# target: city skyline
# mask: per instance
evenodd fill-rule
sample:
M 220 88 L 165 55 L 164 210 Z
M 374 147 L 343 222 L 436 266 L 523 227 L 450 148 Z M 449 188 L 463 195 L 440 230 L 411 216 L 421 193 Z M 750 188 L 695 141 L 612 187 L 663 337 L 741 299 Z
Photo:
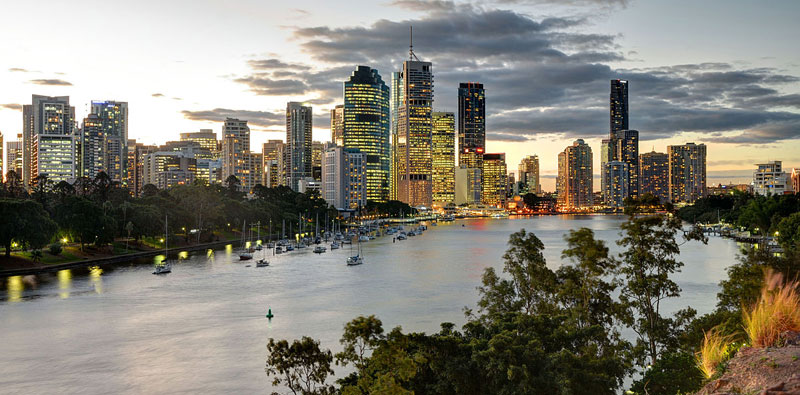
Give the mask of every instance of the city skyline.
M 610 78 L 630 80 L 630 128 L 640 131 L 640 152 L 666 152 L 666 146 L 704 142 L 708 148 L 708 183 L 750 180 L 753 164 L 782 159 L 786 168 L 799 166 L 797 80 L 800 70 L 796 51 L 783 50 L 779 35 L 797 31 L 784 17 L 799 6 L 788 2 L 774 5 L 768 10 L 744 2 L 721 13 L 741 15 L 751 12 L 771 15 L 771 24 L 740 40 L 752 27 L 736 33 L 724 25 L 725 15 L 715 16 L 707 12 L 720 4 L 686 5 L 682 12 L 704 16 L 709 34 L 682 51 L 642 31 L 644 25 L 653 24 L 654 11 L 671 12 L 649 2 L 583 2 L 570 7 L 496 4 L 483 7 L 445 2 L 402 1 L 384 5 L 365 5 L 363 14 L 342 18 L 338 26 L 326 26 L 339 13 L 316 1 L 299 4 L 309 15 L 290 9 L 274 11 L 288 20 L 268 16 L 264 9 L 243 2 L 237 10 L 219 10 L 215 4 L 191 9 L 180 15 L 177 26 L 211 20 L 212 11 L 231 17 L 251 12 L 245 19 L 265 18 L 265 27 L 257 28 L 246 23 L 236 30 L 242 39 L 223 48 L 224 61 L 208 59 L 198 63 L 196 52 L 207 33 L 194 30 L 195 38 L 171 30 L 172 36 L 186 40 L 184 46 L 166 54 L 173 46 L 152 44 L 160 31 L 143 32 L 125 22 L 120 28 L 134 46 L 146 42 L 152 54 L 132 49 L 131 55 L 142 59 L 115 59 L 151 69 L 129 74 L 126 66 L 102 61 L 86 64 L 76 47 L 57 48 L 60 61 L 56 68 L 35 50 L 45 39 L 39 32 L 0 44 L 7 55 L 1 60 L 0 129 L 7 143 L 22 131 L 21 105 L 30 103 L 30 95 L 69 96 L 77 121 L 87 117 L 93 100 L 117 100 L 130 103 L 129 138 L 148 144 L 166 142 L 182 133 L 211 128 L 221 138 L 221 122 L 227 116 L 247 120 L 253 132 L 250 149 L 257 152 L 264 141 L 285 136 L 283 110 L 288 101 L 310 102 L 314 110 L 314 140 L 329 141 L 329 112 L 341 98 L 341 82 L 358 65 L 368 65 L 386 76 L 399 69 L 407 47 L 407 26 L 415 25 L 415 47 L 437 68 L 435 111 L 456 111 L 458 82 L 479 80 L 486 87 L 487 152 L 506 152 L 508 164 L 517 164 L 525 155 L 540 155 L 542 189 L 554 190 L 557 154 L 575 138 L 582 138 L 597 152 L 609 121 L 604 102 Z M 441 26 L 462 21 L 484 21 L 449 38 L 440 44 Z M 15 29 L 15 24 L 31 20 L 24 4 L 7 7 L 13 22 L 0 29 Z M 91 20 L 87 25 L 64 28 L 66 36 L 85 34 L 108 22 Z M 267 44 L 257 43 L 249 37 L 259 29 L 277 30 Z M 79 4 L 58 4 L 61 17 L 81 9 Z M 600 184 L 599 155 L 594 156 L 595 191 Z M 228 33 L 212 26 L 207 30 L 221 36 L 209 43 L 219 43 Z M 470 49 L 460 43 L 480 35 L 486 36 Z M 502 22 L 519 24 L 516 34 L 501 29 Z M 165 5 L 164 16 L 174 16 L 184 10 Z M 544 48 L 533 47 L 533 38 L 543 38 Z M 518 56 L 541 56 L 541 61 L 520 60 Z M 555 42 L 556 34 L 566 39 L 568 44 Z M 455 54 L 464 54 L 464 61 L 451 60 Z M 142 8 L 152 11 L 153 4 L 145 2 Z M 654 30 L 664 32 L 663 24 L 655 24 Z M 487 62 L 490 58 L 498 61 L 502 68 Z M 132 20 L 148 14 L 135 12 Z M 576 19 L 598 10 L 595 16 Z M 675 33 L 680 37 L 693 31 Z

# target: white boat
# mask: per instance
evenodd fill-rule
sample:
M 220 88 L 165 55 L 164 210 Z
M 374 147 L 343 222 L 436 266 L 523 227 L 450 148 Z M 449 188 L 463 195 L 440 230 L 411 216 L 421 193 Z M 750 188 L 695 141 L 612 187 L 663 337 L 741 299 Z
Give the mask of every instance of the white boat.
M 164 258 L 161 262 L 154 265 L 154 270 L 153 274 L 164 274 L 171 273 L 172 262 L 168 258 L 168 217 L 165 216 L 165 245 Z
M 335 241 L 331 244 L 331 250 L 338 249 L 340 248 L 339 242 Z
M 407 237 L 405 233 L 401 233 L 395 238 L 398 240 L 406 240 L 407 238 Z
M 287 252 L 292 251 L 295 249 L 293 245 L 292 244 L 288 244 L 285 248 L 285 249 Z
M 256 264 L 256 267 L 267 267 L 269 266 L 269 262 L 265 259 L 259 259 Z
M 368 236 L 364 235 L 363 235 L 358 238 L 359 242 L 364 241 L 364 242 L 369 241 L 370 241 L 370 238 Z
M 319 254 L 323 253 L 327 251 L 327 248 L 323 246 L 316 246 L 313 251 L 314 253 L 318 253 Z
M 413 231 L 409 231 L 407 234 L 408 237 L 412 237 L 417 235 L 415 231 L 411 230 Z
M 275 254 L 281 254 L 283 253 L 283 249 L 279 246 L 275 248 Z
M 356 256 L 351 256 L 347 258 L 347 265 L 350 266 L 360 265 L 363 264 L 363 258 L 359 255 L 354 255 Z

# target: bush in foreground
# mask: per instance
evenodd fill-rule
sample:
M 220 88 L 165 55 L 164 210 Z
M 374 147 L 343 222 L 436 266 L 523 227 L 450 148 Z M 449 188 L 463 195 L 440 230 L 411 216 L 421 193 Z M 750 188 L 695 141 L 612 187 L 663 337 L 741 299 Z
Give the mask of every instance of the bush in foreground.
M 767 347 L 776 345 L 781 333 L 788 331 L 800 331 L 800 295 L 797 291 L 798 283 L 794 281 L 783 282 L 783 276 L 779 273 L 768 270 L 765 275 L 765 281 L 758 302 L 749 308 L 743 310 L 743 318 L 745 330 L 753 347 Z

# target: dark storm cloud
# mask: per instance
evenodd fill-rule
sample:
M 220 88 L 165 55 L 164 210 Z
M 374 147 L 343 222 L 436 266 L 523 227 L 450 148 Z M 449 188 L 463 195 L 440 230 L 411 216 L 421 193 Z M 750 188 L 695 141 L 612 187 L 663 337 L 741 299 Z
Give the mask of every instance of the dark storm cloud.
M 29 81 L 29 82 L 37 85 L 58 86 L 72 86 L 73 84 L 67 81 L 60 79 L 34 79 Z
M 191 111 L 187 110 L 181 111 L 186 119 L 198 121 L 208 121 L 219 122 L 223 121 L 227 118 L 235 118 L 243 120 L 247 120 L 249 125 L 261 127 L 273 127 L 285 125 L 285 113 L 281 112 L 254 111 L 246 110 L 239 110 L 220 108 L 216 108 L 212 110 Z
M 11 103 L 8 103 L 4 104 L 0 104 L 0 108 L 12 110 L 22 111 L 22 106 L 21 104 Z
M 604 137 L 608 132 L 609 80 L 618 78 L 630 81 L 630 126 L 640 131 L 642 141 L 667 138 L 686 132 L 700 133 L 708 141 L 741 144 L 797 139 L 800 128 L 800 114 L 789 111 L 800 108 L 800 95 L 783 91 L 800 81 L 797 77 L 769 68 L 741 68 L 728 63 L 713 62 L 630 69 L 614 69 L 607 63 L 625 58 L 615 36 L 585 33 L 591 22 L 583 18 L 556 17 L 537 19 L 513 11 L 481 8 L 473 3 L 454 3 L 449 1 L 397 0 L 393 5 L 423 12 L 420 17 L 402 21 L 379 20 L 367 26 L 339 27 L 318 26 L 294 29 L 294 35 L 300 46 L 315 62 L 314 67 L 270 59 L 250 60 L 251 74 L 235 78 L 258 94 L 298 96 L 318 108 L 342 101 L 342 83 L 357 65 L 367 65 L 378 69 L 387 85 L 392 71 L 398 70 L 407 56 L 409 25 L 414 26 L 414 49 L 419 59 L 433 62 L 435 81 L 435 109 L 442 110 L 457 108 L 456 93 L 459 82 L 480 81 L 486 87 L 488 139 L 498 141 L 523 141 L 545 135 L 573 138 Z M 572 5 L 604 4 L 625 7 L 626 1 L 595 2 L 587 0 L 568 2 Z

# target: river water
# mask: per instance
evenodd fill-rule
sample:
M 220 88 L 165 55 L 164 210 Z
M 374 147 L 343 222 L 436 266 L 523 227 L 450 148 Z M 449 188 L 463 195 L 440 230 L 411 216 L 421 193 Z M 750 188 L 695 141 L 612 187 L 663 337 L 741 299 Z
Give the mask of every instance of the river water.
M 430 227 L 423 235 L 394 243 L 389 235 L 363 244 L 364 265 L 353 267 L 344 265 L 350 247 L 318 255 L 307 249 L 269 258 L 271 267 L 255 268 L 253 262 L 243 263 L 229 249 L 190 255 L 174 266 L 171 275 L 152 276 L 152 260 L 90 270 L 73 270 L 37 276 L 0 278 L 0 393 L 72 393 L 89 394 L 126 393 L 269 393 L 272 389 L 264 370 L 268 338 L 294 339 L 306 335 L 320 340 L 323 346 L 337 352 L 343 325 L 355 316 L 375 314 L 383 321 L 386 331 L 399 324 L 407 331 L 437 332 L 440 322 L 464 323 L 463 308 L 476 305 L 481 274 L 488 265 L 500 270 L 508 236 L 521 228 L 534 232 L 544 243 L 549 267 L 558 268 L 566 230 L 589 227 L 615 251 L 623 216 L 548 216 L 528 218 L 462 220 Z M 701 313 L 713 310 L 719 281 L 726 277 L 725 268 L 736 261 L 737 245 L 729 240 L 711 237 L 707 246 L 693 242 L 682 246 L 681 260 L 687 264 L 675 278 L 684 291 L 680 299 L 666 303 L 668 311 L 691 305 Z M 276 317 L 269 322 L 264 316 L 270 307 Z

